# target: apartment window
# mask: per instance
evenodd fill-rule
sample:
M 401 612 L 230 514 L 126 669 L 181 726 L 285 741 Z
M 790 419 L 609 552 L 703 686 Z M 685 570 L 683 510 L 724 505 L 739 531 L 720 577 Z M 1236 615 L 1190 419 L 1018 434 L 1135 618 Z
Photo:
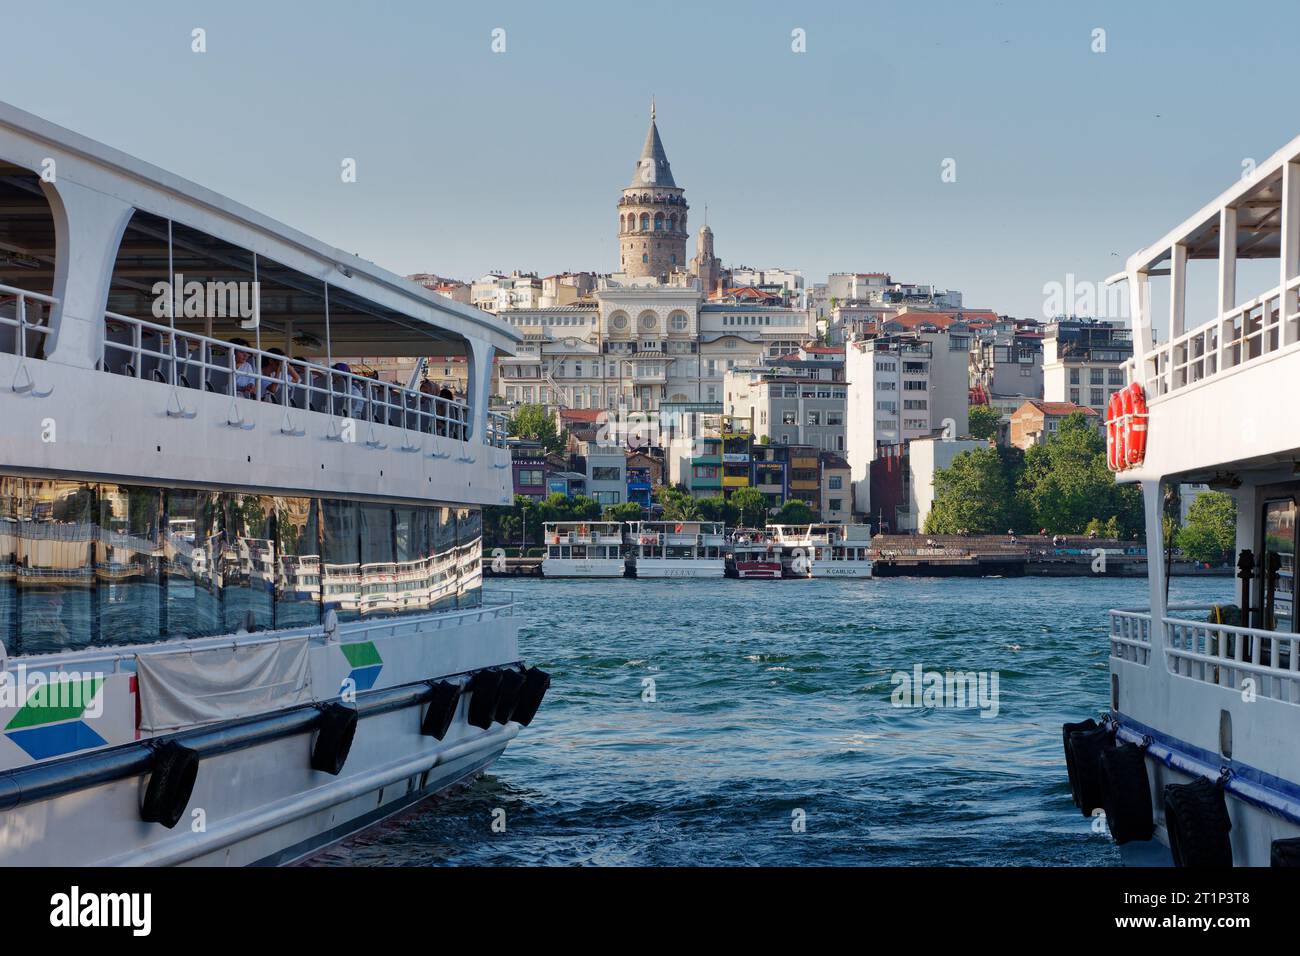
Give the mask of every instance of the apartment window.
M 1071 388 L 1069 391 L 1069 398 L 1070 402 L 1077 405 L 1080 400 L 1080 390 L 1077 388 Z
M 844 416 L 842 412 L 834 411 L 828 411 L 827 414 L 826 424 L 829 426 L 842 426 L 844 423 Z
M 908 399 L 904 401 L 904 410 L 928 410 L 928 399 Z
M 621 470 L 616 466 L 597 466 L 592 468 L 592 481 L 619 481 L 623 480 Z
M 809 411 L 807 414 L 807 425 L 812 426 L 819 426 L 821 422 L 820 411 Z
M 1096 406 L 1102 405 L 1104 400 L 1104 390 L 1100 388 L 1090 388 L 1090 404 Z
M 877 390 L 882 391 L 896 391 L 896 383 L 892 382 L 886 382 L 882 381 L 877 383 Z
M 615 505 L 621 503 L 621 493 L 617 491 L 596 491 L 591 495 L 597 503 L 603 505 Z
M 782 425 L 793 425 L 797 424 L 797 413 L 794 411 L 782 411 Z
M 522 486 L 541 486 L 544 482 L 543 471 L 539 469 L 524 469 L 519 472 L 519 484 Z
M 830 498 L 828 501 L 828 511 L 837 512 L 842 510 L 842 499 L 838 498 Z
M 1070 371 L 1070 378 L 1069 380 L 1071 385 L 1076 385 L 1080 384 L 1080 371 L 1076 368 L 1072 368 Z
M 1104 370 L 1100 369 L 1090 369 L 1090 385 L 1100 385 L 1104 383 Z
M 1124 374 L 1122 369 L 1110 369 L 1108 372 L 1108 384 L 1113 385 L 1124 385 Z
M 927 391 L 927 382 L 923 380 L 910 380 L 904 382 L 904 391 Z
M 843 482 L 842 476 L 837 475 L 828 477 L 828 490 L 841 490 Z

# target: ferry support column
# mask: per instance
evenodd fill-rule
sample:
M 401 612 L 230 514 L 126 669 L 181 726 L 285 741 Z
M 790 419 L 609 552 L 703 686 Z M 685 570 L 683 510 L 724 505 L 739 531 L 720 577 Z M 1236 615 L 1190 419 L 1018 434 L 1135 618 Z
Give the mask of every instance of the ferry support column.
M 53 294 L 60 302 L 54 346 L 49 356 L 51 360 L 75 367 L 92 368 L 101 355 L 108 291 L 121 239 L 135 210 L 129 203 L 61 178 L 52 190 L 48 184 L 42 184 L 54 214 L 57 256 Z
M 1151 660 L 1164 662 L 1164 619 L 1167 613 L 1166 602 L 1166 570 L 1164 558 L 1164 498 L 1162 482 L 1154 477 L 1141 483 L 1146 529 L 1147 559 L 1149 590 Z
M 1238 216 L 1236 207 L 1226 206 L 1220 210 L 1219 257 L 1218 266 L 1218 323 L 1219 329 L 1218 344 L 1219 354 L 1216 368 L 1222 373 L 1228 366 L 1227 361 L 1229 356 L 1228 345 L 1234 338 L 1233 330 L 1224 322 L 1224 315 L 1232 310 L 1236 303 L 1237 229 Z
M 1297 291 L 1288 289 L 1288 284 L 1300 274 L 1300 164 L 1288 162 L 1283 166 L 1280 241 L 1280 296 L 1282 347 L 1300 340 L 1300 318 L 1291 319 L 1297 312 Z
M 492 369 L 495 347 L 485 340 L 472 337 L 469 341 L 469 381 L 468 386 L 470 406 L 470 423 L 468 440 L 482 442 L 486 440 L 487 417 L 490 397 Z

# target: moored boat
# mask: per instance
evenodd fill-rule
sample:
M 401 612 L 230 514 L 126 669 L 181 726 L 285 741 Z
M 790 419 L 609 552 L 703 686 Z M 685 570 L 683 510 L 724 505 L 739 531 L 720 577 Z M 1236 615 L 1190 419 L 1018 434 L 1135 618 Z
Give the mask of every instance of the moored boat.
M 1110 702 L 1099 722 L 1091 718 L 1063 727 L 1066 767 L 1076 805 L 1086 817 L 1104 817 L 1125 861 L 1193 866 L 1300 866 L 1300 753 L 1293 743 L 1300 733 L 1300 647 L 1293 591 L 1300 491 L 1300 425 L 1286 406 L 1300 374 L 1300 141 L 1298 137 L 1156 242 L 1129 257 L 1120 279 L 1127 282 L 1135 339 L 1128 384 L 1114 393 L 1107 421 L 1108 461 L 1121 483 L 1141 486 L 1149 554 L 1164 550 L 1166 515 L 1177 514 L 1178 488 L 1195 483 L 1228 493 L 1236 501 L 1237 590 L 1225 585 L 1219 603 L 1198 605 L 1170 602 L 1166 560 L 1148 560 L 1148 606 L 1110 612 Z M 1278 284 L 1257 294 L 1237 289 L 1238 265 L 1242 259 L 1274 260 Z M 1188 297 L 1188 262 L 1194 259 L 1218 260 L 1217 294 L 1208 302 Z M 1158 342 L 1150 288 L 1154 278 L 1167 278 L 1168 331 Z
M 544 526 L 544 542 L 546 549 L 542 564 L 542 574 L 546 577 L 623 577 L 626 571 L 623 550 L 622 524 L 618 522 L 552 522 Z
M 487 412 L 493 355 L 513 350 L 519 335 L 487 313 L 451 301 L 191 183 L 6 105 L 0 108 L 0 376 L 12 385 L 0 397 L 0 805 L 0 864 L 242 864 L 291 862 L 483 771 L 533 717 L 549 678 L 520 662 L 510 600 L 485 599 L 481 587 L 481 508 L 511 501 L 510 461 L 501 420 Z M 463 354 L 471 371 L 467 395 L 450 398 L 360 374 L 340 356 L 421 356 Z
M 721 577 L 724 573 L 725 526 L 718 521 L 641 521 L 629 523 L 625 539 L 628 546 L 627 566 L 637 578 L 676 578 Z
M 779 545 L 764 532 L 737 530 L 732 535 L 726 547 L 725 568 L 726 576 L 739 579 L 778 579 L 782 577 L 782 570 Z

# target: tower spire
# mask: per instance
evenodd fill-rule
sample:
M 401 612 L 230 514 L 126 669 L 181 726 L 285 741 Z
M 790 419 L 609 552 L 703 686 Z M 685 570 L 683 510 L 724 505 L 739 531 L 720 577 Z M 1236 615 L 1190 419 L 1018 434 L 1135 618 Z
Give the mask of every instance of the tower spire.
M 653 124 L 656 118 L 656 114 L 655 99 L 653 93 L 652 95 L 651 105 L 650 112 L 650 117 Z

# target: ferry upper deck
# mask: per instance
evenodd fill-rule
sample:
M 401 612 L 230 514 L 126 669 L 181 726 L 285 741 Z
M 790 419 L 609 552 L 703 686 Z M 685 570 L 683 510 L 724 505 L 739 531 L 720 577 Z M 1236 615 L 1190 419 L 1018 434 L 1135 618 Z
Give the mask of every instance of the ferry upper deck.
M 503 422 L 487 411 L 494 354 L 513 351 L 519 333 L 487 313 L 438 296 L 353 254 L 337 250 L 220 195 L 0 102 L 0 372 L 6 409 L 0 417 L 6 471 L 148 481 L 165 484 L 486 504 L 509 502 L 511 485 Z M 468 395 L 460 398 L 359 375 L 338 360 L 351 356 L 422 356 L 464 355 L 469 369 Z
M 1294 394 L 1300 368 L 1300 143 L 1298 136 L 1154 243 L 1129 257 L 1125 271 L 1108 281 L 1127 280 L 1134 333 L 1133 379 L 1144 386 L 1150 414 L 1144 463 L 1119 474 L 1119 481 L 1130 482 L 1183 474 L 1185 480 L 1208 480 L 1230 465 L 1264 469 L 1284 466 L 1289 472 L 1297 443 L 1293 420 L 1274 405 Z M 1168 315 L 1164 341 L 1158 341 L 1157 327 Z M 1195 264 L 1202 261 L 1215 263 L 1212 276 Z

